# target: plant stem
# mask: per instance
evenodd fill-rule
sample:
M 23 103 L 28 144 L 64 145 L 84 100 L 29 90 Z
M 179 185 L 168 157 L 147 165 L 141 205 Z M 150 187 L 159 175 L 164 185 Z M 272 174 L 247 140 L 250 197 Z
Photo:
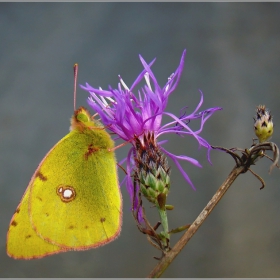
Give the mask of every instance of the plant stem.
M 151 272 L 148 276 L 148 278 L 159 278 L 162 274 L 183 248 L 188 242 L 205 220 L 212 211 L 229 188 L 238 176 L 246 169 L 243 165 L 239 167 L 234 167 L 233 169 L 227 178 L 217 191 L 209 202 L 189 228 L 175 245 L 160 261 Z
M 159 212 L 161 222 L 163 229 L 163 238 L 162 242 L 163 241 L 165 246 L 168 246 L 168 241 L 166 241 L 170 239 L 170 238 L 168 226 L 168 223 L 167 214 L 164 206 L 164 209 L 162 209 L 159 207 L 157 207 Z

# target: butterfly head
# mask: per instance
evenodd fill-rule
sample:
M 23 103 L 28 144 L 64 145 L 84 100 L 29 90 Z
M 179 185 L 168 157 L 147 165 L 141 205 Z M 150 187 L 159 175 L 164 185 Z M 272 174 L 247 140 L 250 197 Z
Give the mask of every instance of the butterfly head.
M 81 107 L 76 110 L 75 110 L 74 114 L 71 119 L 71 122 L 70 131 L 77 129 L 81 131 L 82 131 L 85 129 L 91 129 L 97 127 L 102 127 L 102 125 L 97 121 L 93 119 L 87 109 L 83 107 Z

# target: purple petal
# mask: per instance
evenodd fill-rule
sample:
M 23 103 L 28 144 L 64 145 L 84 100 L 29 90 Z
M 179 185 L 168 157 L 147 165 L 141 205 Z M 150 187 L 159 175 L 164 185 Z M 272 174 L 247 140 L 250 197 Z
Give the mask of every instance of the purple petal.
M 182 174 L 185 179 L 191 186 L 195 191 L 196 189 L 191 181 L 189 177 L 180 164 L 174 155 L 168 152 L 164 149 L 161 146 L 161 148 L 164 152 L 165 153 L 172 159 Z

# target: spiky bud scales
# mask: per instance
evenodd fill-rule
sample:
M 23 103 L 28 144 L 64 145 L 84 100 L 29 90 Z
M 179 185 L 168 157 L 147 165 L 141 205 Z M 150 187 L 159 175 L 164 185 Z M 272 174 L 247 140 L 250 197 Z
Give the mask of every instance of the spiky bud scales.
M 140 187 L 140 192 L 151 202 L 158 206 L 162 206 L 163 197 L 165 197 L 164 202 L 165 205 L 165 200 L 170 188 L 170 169 L 167 165 L 167 161 L 165 156 L 158 147 L 156 142 L 152 133 L 148 133 L 147 135 L 144 135 L 142 139 L 137 138 L 135 139 L 136 149 L 137 153 L 135 159 L 136 164 L 135 177 L 136 177 Z

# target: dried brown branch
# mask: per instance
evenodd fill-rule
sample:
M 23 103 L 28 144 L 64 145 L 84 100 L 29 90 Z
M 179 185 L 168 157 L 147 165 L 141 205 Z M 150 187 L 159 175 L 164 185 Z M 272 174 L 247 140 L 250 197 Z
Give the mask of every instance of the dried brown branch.
M 148 276 L 148 278 L 156 278 L 160 277 L 165 270 L 180 252 L 183 248 L 188 242 L 209 215 L 232 184 L 239 175 L 245 171 L 245 167 L 235 167 L 231 172 L 228 177 L 202 211 L 190 227 L 176 244 L 160 261 L 157 265 Z
M 189 228 L 181 238 L 170 251 L 168 251 L 148 276 L 148 278 L 159 278 L 162 274 L 183 248 L 189 241 L 209 215 L 218 203 L 235 180 L 240 174 L 245 173 L 249 170 L 254 176 L 259 179 L 262 184 L 261 190 L 265 184 L 263 179 L 258 175 L 250 169 L 250 166 L 255 164 L 257 160 L 265 156 L 265 151 L 270 149 L 273 153 L 273 159 L 268 157 L 273 163 L 270 167 L 270 173 L 275 166 L 279 167 L 278 166 L 279 154 L 279 150 L 276 144 L 272 142 L 264 142 L 266 143 L 255 144 L 254 143 L 250 149 L 244 149 L 236 148 L 228 149 L 221 147 L 212 147 L 213 149 L 217 149 L 222 150 L 231 155 L 235 161 L 236 165 L 231 172 L 227 178 L 217 191 L 209 202 Z M 242 156 L 239 156 L 235 151 L 241 152 Z

